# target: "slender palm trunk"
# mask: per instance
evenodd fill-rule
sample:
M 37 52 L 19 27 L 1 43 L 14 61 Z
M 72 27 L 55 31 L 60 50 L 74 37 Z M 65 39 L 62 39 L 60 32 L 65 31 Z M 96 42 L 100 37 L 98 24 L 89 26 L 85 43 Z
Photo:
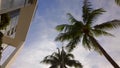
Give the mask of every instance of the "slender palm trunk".
M 113 60 L 103 48 L 97 41 L 96 39 L 91 36 L 90 36 L 93 41 L 95 41 L 98 47 L 101 51 L 107 60 L 112 64 L 114 68 L 120 68 L 118 64 Z
M 60 65 L 60 68 L 64 68 L 64 66 L 62 65 Z
M 65 68 L 64 65 L 65 67 L 63 59 L 60 66 L 60 68 Z
M 64 68 L 64 64 L 65 66 L 64 61 L 64 55 L 63 54 L 64 52 L 62 47 L 61 55 L 62 61 L 60 67 L 60 68 Z

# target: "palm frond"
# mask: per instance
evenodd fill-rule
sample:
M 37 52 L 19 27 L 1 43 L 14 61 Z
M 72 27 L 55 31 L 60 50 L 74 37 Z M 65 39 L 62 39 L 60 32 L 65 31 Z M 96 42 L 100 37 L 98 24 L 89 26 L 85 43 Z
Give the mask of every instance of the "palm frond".
M 58 35 L 55 39 L 55 41 L 61 41 L 62 42 L 68 40 L 72 40 L 70 39 L 75 38 L 82 35 L 82 31 L 81 33 L 82 29 L 83 26 L 82 26 L 78 23 L 79 24 L 75 23 L 71 28 L 72 29 L 68 29 L 67 32 L 62 33 L 58 34 Z M 80 26 L 81 26 L 81 27 L 80 28 Z
M 66 31 L 72 28 L 72 25 L 64 24 L 56 26 L 56 30 L 60 32 L 62 31 Z
M 89 17 L 87 24 L 89 24 L 93 23 L 93 21 L 97 19 L 98 15 L 99 16 L 104 12 L 106 11 L 102 8 L 100 8 L 98 9 L 92 10 Z
M 75 23 L 70 25 L 68 24 L 63 24 L 56 26 L 56 30 L 60 32 L 63 32 L 61 31 L 66 32 L 76 31 L 79 30 L 79 32 L 81 28 L 82 30 L 83 24 L 80 20 L 79 22 L 75 22 Z
M 81 39 L 79 35 L 78 37 L 71 39 L 69 43 L 67 44 L 66 49 L 69 51 L 67 52 L 71 52 L 76 46 L 80 41 Z
M 55 55 L 59 57 L 61 54 L 60 50 L 61 49 L 57 48 L 58 49 L 58 53 L 55 53 L 57 54 Z
M 91 48 L 89 37 L 88 38 L 86 34 L 84 34 L 83 36 L 82 43 L 84 48 L 85 46 L 85 48 L 90 50 Z
M 91 6 L 90 2 L 87 1 L 89 0 L 84 0 L 83 7 L 82 8 L 83 12 L 82 10 L 83 14 L 84 15 L 82 15 L 84 23 L 86 23 L 89 17 L 89 15 L 92 9 Z
M 56 58 L 60 58 L 59 57 L 61 53 L 57 52 L 55 52 L 50 56 L 55 56 Z
M 67 14 L 69 18 L 70 24 L 75 24 L 73 23 L 80 22 L 78 21 L 69 13 L 67 13 Z
M 101 55 L 102 55 L 102 53 L 98 46 L 99 44 L 97 40 L 93 37 L 89 35 L 89 37 L 90 41 L 91 39 L 90 44 L 92 48 L 90 48 L 97 52 Z
M 54 56 L 54 55 L 49 57 L 52 59 L 57 61 L 56 62 L 60 61 L 59 60 L 58 58 L 60 57 L 56 55 Z
M 2 30 L 6 28 L 9 24 L 10 22 L 10 18 L 8 14 L 9 13 L 4 13 L 6 14 L 1 14 L 1 18 L 0 25 L 0 30 Z
M 73 66 L 76 68 L 83 68 L 82 64 L 78 61 L 76 60 L 68 60 L 67 63 L 67 65 L 72 67 Z
M 70 58 L 74 58 L 74 55 L 69 53 L 69 54 L 66 55 L 66 57 Z
M 52 65 L 48 68 L 57 68 L 58 66 L 59 65 L 54 65 L 56 64 Z
M 53 55 L 49 55 L 44 58 L 42 62 L 41 60 L 41 63 L 51 64 L 50 68 L 58 68 L 60 66 L 66 68 L 68 67 L 65 65 L 71 66 L 75 66 L 77 68 L 77 67 L 80 68 L 82 67 L 81 63 L 79 61 L 75 60 L 74 59 L 74 55 L 69 52 L 66 52 L 63 47 L 61 50 L 58 48 L 57 47 L 58 51 L 59 52 L 55 52 L 51 54 Z M 59 55 L 58 56 L 58 54 L 59 54 Z
M 95 29 L 90 30 L 92 31 L 93 35 L 97 36 L 95 37 L 103 35 L 104 36 L 113 36 L 114 38 L 114 35 L 110 33 L 103 30 Z
M 52 64 L 53 62 L 53 60 L 51 59 L 45 59 L 41 61 L 41 63 Z
M 115 0 L 116 4 L 120 6 L 120 0 Z
M 0 30 L 0 39 L 2 39 L 3 35 L 3 34 Z
M 50 64 L 51 63 L 55 63 L 59 61 L 57 56 L 55 52 L 51 55 L 49 55 L 44 58 L 41 62 L 41 63 L 45 63 Z
M 120 20 L 113 20 L 111 21 L 110 21 L 97 25 L 94 26 L 95 29 L 105 29 L 103 30 L 110 29 L 114 29 L 120 27 Z
M 70 13 L 67 13 L 67 14 L 69 18 L 70 23 L 72 26 L 77 25 L 79 25 L 79 27 L 83 26 L 83 22 L 81 21 L 76 20 Z
M 83 38 L 82 43 L 85 48 L 91 50 L 93 50 L 99 53 L 100 54 L 102 54 L 100 50 L 97 45 L 98 45 L 98 43 L 95 39 L 95 38 L 89 35 L 84 35 Z M 94 39 L 93 40 L 93 38 L 94 38 Z
M 59 41 L 64 42 L 62 41 L 70 40 L 72 36 L 71 36 L 69 32 L 65 33 L 60 33 L 55 39 L 55 41 Z

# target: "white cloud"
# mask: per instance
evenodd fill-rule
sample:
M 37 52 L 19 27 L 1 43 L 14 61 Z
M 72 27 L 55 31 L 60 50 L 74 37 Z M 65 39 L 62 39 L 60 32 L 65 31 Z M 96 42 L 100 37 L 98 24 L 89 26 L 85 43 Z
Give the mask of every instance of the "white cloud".
M 45 14 L 36 14 L 36 18 L 31 26 L 31 29 L 29 33 L 28 37 L 26 41 L 26 44 L 20 55 L 12 66 L 11 68 L 48 68 L 49 66 L 50 65 L 39 64 L 40 60 L 42 60 L 44 56 L 48 55 L 55 51 L 56 51 L 57 46 L 61 45 L 60 44 L 55 42 L 54 39 L 56 37 L 57 33 L 54 28 L 55 28 L 55 26 L 62 23 L 68 23 L 66 15 L 67 12 L 71 12 L 76 19 L 81 20 L 81 6 L 82 0 L 58 0 L 59 4 L 55 5 L 56 6 L 60 6 L 57 8 L 53 8 L 55 7 L 50 8 L 46 8 L 48 9 L 43 13 Z M 83 64 L 84 68 L 112 68 L 111 64 L 106 60 L 104 56 L 100 56 L 100 55 L 93 51 L 86 51 L 80 44 L 73 52 L 77 60 L 78 59 Z M 92 3 L 94 8 L 99 8 L 103 7 L 108 12 L 106 12 L 101 16 L 98 19 L 98 21 L 96 21 L 97 24 L 100 23 L 114 19 L 120 19 L 120 11 L 118 6 L 113 2 L 115 0 L 108 0 L 110 1 L 104 0 L 91 0 Z M 97 38 L 100 43 L 107 52 L 113 57 L 116 62 L 120 65 L 120 49 L 119 43 L 120 45 L 120 29 L 116 29 L 118 30 L 110 31 L 116 36 L 115 38 L 109 37 L 110 38 L 104 37 Z M 37 12 L 39 12 L 45 9 L 41 9 Z M 42 7 L 42 5 L 38 6 L 41 7 Z

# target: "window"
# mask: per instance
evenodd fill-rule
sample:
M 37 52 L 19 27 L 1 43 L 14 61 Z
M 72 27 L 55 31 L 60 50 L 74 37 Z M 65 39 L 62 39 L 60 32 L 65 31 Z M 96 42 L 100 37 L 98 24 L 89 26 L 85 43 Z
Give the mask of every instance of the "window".
M 10 37 L 13 38 L 15 37 L 16 29 L 16 27 L 18 23 L 18 21 L 20 10 L 19 9 L 11 12 L 9 12 L 10 18 L 10 23 L 6 30 L 6 31 L 5 35 Z

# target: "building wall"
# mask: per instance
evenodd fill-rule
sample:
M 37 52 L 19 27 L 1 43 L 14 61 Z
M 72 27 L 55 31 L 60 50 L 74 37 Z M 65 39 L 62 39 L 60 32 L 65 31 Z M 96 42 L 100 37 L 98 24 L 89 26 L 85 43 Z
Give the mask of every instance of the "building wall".
M 7 12 L 20 8 L 31 5 L 32 1 L 33 2 L 37 0 L 0 0 L 0 4 L 1 2 L 0 7 L 0 13 L 4 13 Z
M 20 6 L 19 8 L 17 7 L 18 8 L 13 8 L 9 9 L 7 5 L 6 6 L 7 9 L 3 10 L 0 10 L 0 14 L 4 13 L 9 12 L 10 15 L 11 13 L 11 23 L 7 28 L 7 30 L 5 30 L 5 36 L 3 38 L 3 43 L 10 45 L 14 47 L 15 47 L 15 49 L 12 53 L 1 66 L 0 68 L 10 68 L 11 63 L 14 61 L 17 55 L 23 46 L 23 44 L 25 40 L 30 24 L 30 23 L 32 20 L 32 18 L 36 9 L 37 1 L 38 0 L 33 0 L 33 1 L 32 5 L 30 1 L 29 3 L 29 0 L 24 0 L 24 1 L 26 1 L 27 2 L 24 2 L 24 5 L 25 6 Z M 15 1 L 13 3 L 22 2 L 23 0 L 2 0 L 2 1 L 0 0 L 2 4 L 3 3 L 5 3 L 1 5 L 3 6 L 6 2 L 5 1 L 9 1 L 9 2 L 6 3 L 12 3 L 12 2 L 11 1 Z M 19 5 L 23 5 L 23 4 L 17 4 Z

